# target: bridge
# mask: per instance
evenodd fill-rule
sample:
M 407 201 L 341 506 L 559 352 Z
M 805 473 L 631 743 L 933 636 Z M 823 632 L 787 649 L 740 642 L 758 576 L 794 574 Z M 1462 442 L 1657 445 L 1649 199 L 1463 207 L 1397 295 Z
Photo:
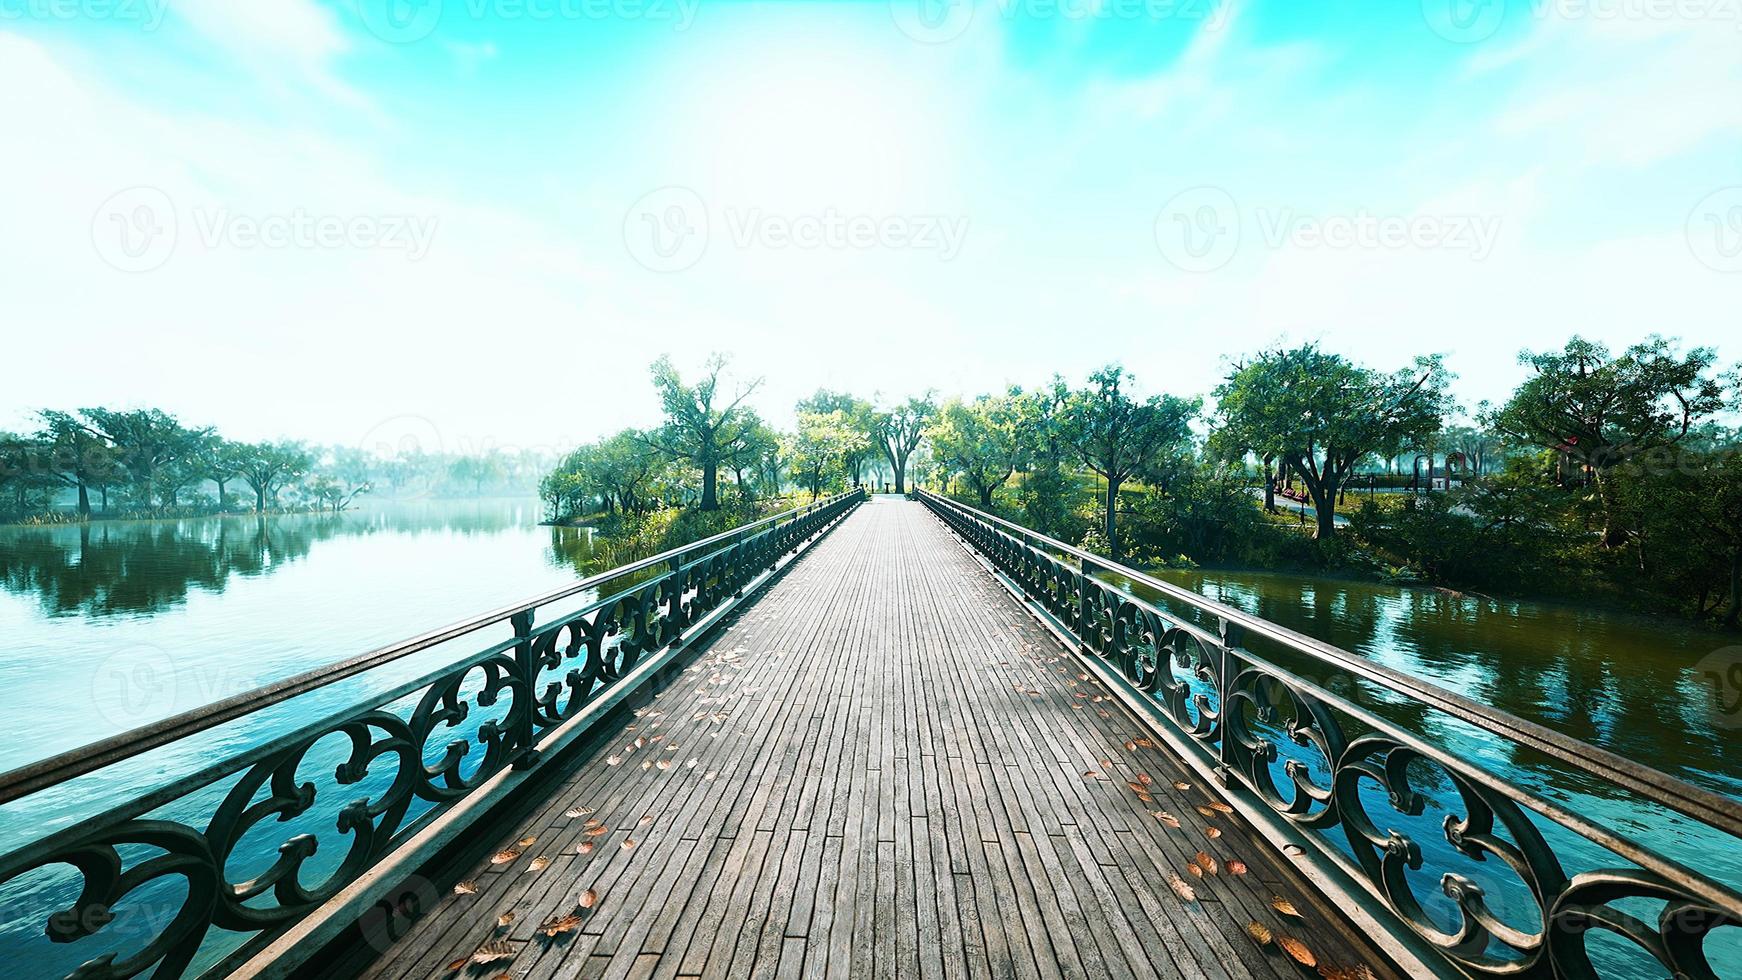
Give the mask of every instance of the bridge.
M 1564 792 L 1506 775 L 1509 761 L 1560 774 L 1589 798 L 1628 800 L 1707 847 L 1742 848 L 1742 805 L 942 497 L 868 497 L 855 490 L 0 776 L 11 849 L 0 861 L 8 960 L 26 976 L 709 977 L 1739 977 L 1742 895 L 1633 823 L 1612 827 Z

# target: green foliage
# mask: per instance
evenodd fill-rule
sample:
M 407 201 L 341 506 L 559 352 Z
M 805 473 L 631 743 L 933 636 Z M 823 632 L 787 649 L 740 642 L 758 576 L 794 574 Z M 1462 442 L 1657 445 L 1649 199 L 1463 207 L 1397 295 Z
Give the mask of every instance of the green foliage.
M 1283 462 L 1303 482 L 1315 505 L 1318 537 L 1333 537 L 1335 501 L 1358 464 L 1370 455 L 1392 456 L 1408 445 L 1418 445 L 1438 433 L 1450 408 L 1449 378 L 1438 356 L 1418 358 L 1413 367 L 1388 374 L 1364 367 L 1310 344 L 1296 348 L 1265 351 L 1238 366 L 1215 391 L 1220 427 L 1216 442 L 1223 452 L 1249 453 Z
M 645 436 L 645 444 L 675 461 L 692 465 L 701 472 L 700 508 L 711 510 L 718 508 L 717 475 L 721 462 L 731 456 L 761 423 L 754 413 L 745 408 L 743 402 L 762 384 L 759 378 L 742 387 L 728 401 L 720 391 L 721 376 L 726 366 L 725 356 L 716 354 L 709 359 L 699 380 L 686 384 L 668 356 L 659 358 L 650 369 L 665 415 L 665 424 Z
M 1558 452 L 1593 480 L 1603 520 L 1603 542 L 1607 548 L 1621 545 L 1624 531 L 1617 522 L 1617 491 L 1610 476 L 1613 470 L 1648 454 L 1659 453 L 1684 441 L 1698 423 L 1725 408 L 1724 386 L 1711 372 L 1717 358 L 1711 348 L 1696 348 L 1683 357 L 1668 340 L 1654 336 L 1613 358 L 1605 346 L 1574 336 L 1561 352 L 1523 353 L 1520 360 L 1534 371 L 1503 407 L 1491 413 L 1487 421 L 1498 433 L 1526 444 Z
M 993 495 L 1025 461 L 1029 444 L 1022 426 L 1022 412 L 1019 394 L 983 395 L 970 402 L 953 400 L 944 405 L 927 433 L 935 459 L 945 472 L 962 480 L 975 492 L 983 509 L 991 506 Z
M 919 446 L 927 427 L 938 412 L 933 393 L 927 392 L 923 397 L 911 397 L 905 402 L 872 416 L 872 435 L 878 447 L 882 450 L 893 472 L 896 493 L 906 492 L 906 477 L 910 458 Z
M 1080 462 L 1106 481 L 1103 529 L 1107 555 L 1118 561 L 1120 553 L 1116 518 L 1120 486 L 1125 482 L 1143 475 L 1185 447 L 1190 437 L 1190 424 L 1201 408 L 1201 401 L 1158 395 L 1140 401 L 1129 394 L 1125 387 L 1132 378 L 1120 365 L 1109 365 L 1092 374 L 1086 387 L 1070 394 L 1057 410 L 1060 420 L 1058 431 L 1060 444 L 1070 447 Z
M 856 418 L 840 407 L 829 411 L 804 411 L 801 404 L 796 431 L 782 443 L 782 451 L 795 481 L 816 499 L 825 487 L 842 487 L 849 479 L 858 480 L 851 468 L 855 461 L 862 461 L 870 446 L 870 434 L 863 417 Z

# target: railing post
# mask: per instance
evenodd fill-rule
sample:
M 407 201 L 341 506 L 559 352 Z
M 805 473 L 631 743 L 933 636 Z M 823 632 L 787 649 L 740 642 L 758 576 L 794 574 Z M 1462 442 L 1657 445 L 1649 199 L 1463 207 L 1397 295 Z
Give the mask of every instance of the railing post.
M 1233 784 L 1233 740 L 1229 727 L 1231 715 L 1230 700 L 1238 664 L 1234 651 L 1242 642 L 1242 629 L 1225 618 L 1218 617 L 1219 643 L 1217 649 L 1217 685 L 1218 763 L 1214 773 L 1224 787 Z
M 667 621 L 672 631 L 669 644 L 672 648 L 682 647 L 682 635 L 688 624 L 684 612 L 684 595 L 687 590 L 687 584 L 683 579 L 682 570 L 684 566 L 681 555 L 670 558 L 667 566 L 670 574 L 668 593 L 670 600 L 670 607 Z
M 1089 599 L 1091 585 L 1090 580 L 1096 566 L 1085 557 L 1080 556 L 1078 562 L 1078 578 L 1077 582 L 1078 600 L 1074 621 L 1071 625 L 1079 640 L 1087 648 L 1093 650 L 1095 646 L 1090 642 L 1088 624 L 1090 604 Z
M 514 738 L 520 749 L 513 762 L 513 768 L 524 771 L 538 763 L 539 754 L 534 747 L 536 705 L 538 694 L 536 686 L 539 669 L 534 657 L 531 635 L 535 611 L 530 609 L 513 615 L 510 620 L 514 634 L 519 640 L 515 647 L 515 662 L 524 686 L 524 705 L 513 720 Z

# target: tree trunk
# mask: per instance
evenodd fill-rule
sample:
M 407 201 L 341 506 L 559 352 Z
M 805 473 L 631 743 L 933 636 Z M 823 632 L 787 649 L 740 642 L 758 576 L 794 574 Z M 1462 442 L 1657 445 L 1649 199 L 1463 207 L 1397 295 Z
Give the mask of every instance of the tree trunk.
M 264 515 L 266 508 L 266 498 L 264 486 L 255 487 L 257 499 L 257 513 Z
M 82 480 L 77 483 L 78 499 L 78 515 L 82 518 L 89 518 L 91 510 L 87 485 Z
M 706 511 L 718 510 L 717 495 L 717 463 L 707 462 L 702 466 L 703 484 L 700 505 L 700 509 Z
M 1313 494 L 1317 524 L 1315 537 L 1320 540 L 1327 540 L 1335 534 L 1335 509 L 1338 493 L 1338 480 L 1327 478 L 1320 482 L 1317 493 Z
M 227 483 L 227 479 L 214 479 L 218 493 L 218 509 L 221 513 L 224 509 L 225 488 Z
M 894 473 L 894 489 L 896 494 L 905 494 L 905 477 L 906 457 L 904 456 L 892 461 Z
M 1273 472 L 1273 458 L 1267 457 L 1263 459 L 1264 473 L 1264 508 L 1266 512 L 1276 513 L 1275 498 L 1276 484 Z
M 990 486 L 983 486 L 978 488 L 981 505 L 981 509 L 989 512 L 992 506 L 992 500 L 994 488 Z
M 1623 543 L 1625 539 L 1625 533 L 1615 525 L 1612 502 L 1610 497 L 1611 491 L 1610 481 L 1600 469 L 1593 469 L 1593 478 L 1602 518 L 1602 544 L 1605 549 L 1611 549 Z
M 1107 541 L 1108 555 L 1109 559 L 1115 562 L 1120 561 L 1120 551 L 1116 534 L 1116 502 L 1120 481 L 1107 480 L 1105 499 L 1105 517 L 1104 528 Z

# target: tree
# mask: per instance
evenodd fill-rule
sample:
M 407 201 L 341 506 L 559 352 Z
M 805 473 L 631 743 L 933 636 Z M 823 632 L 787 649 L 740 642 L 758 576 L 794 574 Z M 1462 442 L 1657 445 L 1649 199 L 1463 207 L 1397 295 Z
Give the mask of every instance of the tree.
M 196 461 L 205 443 L 214 434 L 211 428 L 188 429 L 173 416 L 159 409 L 119 411 L 101 408 L 80 410 L 88 426 L 108 441 L 131 478 L 140 499 L 149 504 L 155 499 L 172 507 L 179 491 L 198 478 Z
M 310 454 L 300 443 L 286 441 L 275 443 L 258 443 L 247 446 L 238 474 L 256 493 L 256 511 L 264 513 L 270 504 L 276 506 L 276 495 L 279 489 L 308 472 L 312 464 Z
M 335 513 L 345 510 L 356 497 L 368 492 L 369 483 L 353 484 L 330 475 L 320 474 L 311 478 L 305 488 L 309 497 L 315 501 L 318 509 L 329 509 Z
M 920 443 L 928 426 L 937 413 L 933 393 L 928 391 L 925 395 L 909 399 L 885 412 L 877 413 L 872 420 L 873 435 L 893 470 L 896 494 L 906 493 L 905 483 L 909 459 Z
M 458 482 L 471 484 L 473 497 L 482 496 L 482 487 L 484 483 L 501 478 L 504 474 L 504 465 L 499 453 L 493 450 L 477 455 L 462 456 L 450 463 L 449 472 L 450 478 Z
M 983 395 L 968 404 L 954 399 L 942 408 L 926 434 L 931 443 L 935 457 L 948 471 L 958 475 L 976 491 L 982 508 L 991 508 L 994 492 L 1005 483 L 1023 461 L 1026 444 L 1021 427 L 1018 400 L 1012 396 Z
M 842 465 L 852 484 L 862 484 L 866 465 L 881 446 L 874 440 L 878 424 L 878 414 L 871 403 L 847 393 L 820 389 L 813 395 L 797 403 L 797 412 L 825 414 L 839 411 L 847 429 L 864 437 L 854 439 L 840 447 Z
M 227 484 L 236 478 L 247 459 L 250 449 L 246 444 L 238 443 L 213 435 L 205 440 L 197 455 L 201 475 L 215 484 L 218 495 L 218 507 L 220 511 L 224 510 Z
M 1066 409 L 1065 438 L 1083 464 L 1102 477 L 1106 484 L 1104 529 L 1109 558 L 1117 562 L 1120 552 L 1116 525 L 1117 497 L 1122 484 L 1145 473 L 1163 454 L 1183 446 L 1190 437 L 1190 421 L 1199 413 L 1201 402 L 1169 396 L 1154 396 L 1139 402 L 1126 391 L 1126 385 L 1135 379 L 1119 365 L 1110 365 L 1090 375 L 1088 386 L 1073 393 Z
M 77 513 L 80 518 L 88 518 L 90 514 L 89 487 L 111 480 L 120 469 L 112 443 L 101 432 L 89 425 L 80 417 L 62 411 L 44 410 L 37 414 L 44 424 L 38 435 L 41 451 L 47 456 L 41 469 L 77 491 Z
M 1273 457 L 1300 478 L 1315 506 L 1318 538 L 1327 540 L 1335 533 L 1335 507 L 1339 491 L 1361 460 L 1370 454 L 1391 455 L 1438 432 L 1450 404 L 1446 389 L 1450 377 L 1437 356 L 1418 358 L 1412 367 L 1388 374 L 1363 367 L 1309 344 L 1294 349 L 1265 351 L 1237 366 L 1215 390 L 1218 418 L 1230 442 L 1263 457 Z
M 1723 384 L 1710 373 L 1717 357 L 1711 348 L 1696 348 L 1683 357 L 1666 338 L 1654 336 L 1613 358 L 1604 345 L 1575 337 L 1560 351 L 1535 354 L 1525 350 L 1519 358 L 1535 372 L 1518 388 L 1507 403 L 1484 420 L 1503 435 L 1533 446 L 1555 450 L 1590 474 L 1595 486 L 1603 524 L 1602 539 L 1605 547 L 1615 547 L 1626 537 L 1615 521 L 1615 491 L 1612 478 L 1617 468 L 1649 453 L 1660 452 L 1683 441 L 1698 422 L 1724 409 Z
M 1067 418 L 1071 393 L 1063 379 L 1055 375 L 1047 385 L 1028 391 L 1013 388 L 1019 425 L 1029 444 L 1029 467 L 1019 493 L 1024 523 L 1043 533 L 1057 537 L 1071 536 L 1077 485 L 1073 476 L 1065 472 L 1074 457 L 1068 439 Z
M 765 467 L 766 457 L 777 452 L 779 436 L 751 412 L 751 417 L 744 427 L 742 436 L 733 446 L 729 447 L 722 459 L 722 464 L 732 470 L 735 484 L 746 501 L 752 499 L 751 484 Z M 745 480 L 748 473 L 751 480 Z
M 855 451 L 861 452 L 869 443 L 869 437 L 841 408 L 826 412 L 800 411 L 795 432 L 786 439 L 784 451 L 795 481 L 810 492 L 813 501 L 818 498 L 832 471 L 837 467 L 846 475 L 845 459 Z
M 727 360 L 717 353 L 706 362 L 703 378 L 692 385 L 684 382 L 667 355 L 653 363 L 651 370 L 654 383 L 660 395 L 666 419 L 664 425 L 645 439 L 646 444 L 674 460 L 686 461 L 700 470 L 702 479 L 700 510 L 718 510 L 717 477 L 719 465 L 745 437 L 755 417 L 742 404 L 762 383 L 757 379 L 742 387 L 724 407 L 718 407 L 720 378 Z

